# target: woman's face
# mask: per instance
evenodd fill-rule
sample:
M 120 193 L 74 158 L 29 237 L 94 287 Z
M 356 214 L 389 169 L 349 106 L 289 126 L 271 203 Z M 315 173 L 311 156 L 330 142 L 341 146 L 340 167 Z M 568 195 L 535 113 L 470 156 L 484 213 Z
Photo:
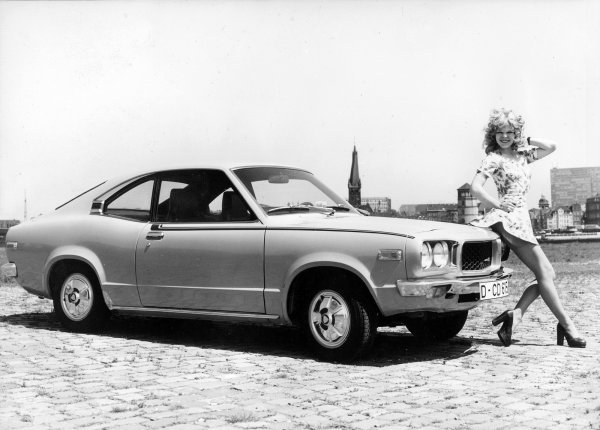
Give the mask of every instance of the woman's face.
M 496 131 L 496 141 L 499 146 L 503 149 L 507 149 L 511 147 L 515 140 L 515 133 L 514 128 L 510 125 L 505 125 L 501 127 Z

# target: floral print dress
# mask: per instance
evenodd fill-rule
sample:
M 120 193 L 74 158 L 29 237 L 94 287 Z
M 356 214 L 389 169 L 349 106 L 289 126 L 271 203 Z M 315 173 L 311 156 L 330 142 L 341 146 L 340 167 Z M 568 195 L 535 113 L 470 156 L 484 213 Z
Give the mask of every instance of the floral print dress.
M 526 200 L 527 193 L 530 187 L 531 175 L 528 164 L 537 159 L 537 147 L 526 151 L 518 152 L 515 159 L 502 156 L 500 152 L 490 152 L 482 162 L 481 167 L 476 171 L 494 180 L 501 203 L 510 202 L 516 206 L 512 212 L 507 212 L 501 209 L 494 208 L 485 214 L 473 220 L 470 224 L 479 227 L 490 227 L 501 222 L 505 230 L 513 236 L 534 244 L 538 244 L 533 233 Z

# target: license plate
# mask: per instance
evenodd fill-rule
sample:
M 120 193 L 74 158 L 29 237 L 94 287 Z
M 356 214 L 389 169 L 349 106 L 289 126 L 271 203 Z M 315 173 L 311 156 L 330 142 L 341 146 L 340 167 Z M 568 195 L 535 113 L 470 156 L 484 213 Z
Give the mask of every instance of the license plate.
M 499 298 L 507 296 L 509 294 L 508 283 L 508 279 L 504 279 L 504 280 L 480 283 L 480 300 L 487 300 Z

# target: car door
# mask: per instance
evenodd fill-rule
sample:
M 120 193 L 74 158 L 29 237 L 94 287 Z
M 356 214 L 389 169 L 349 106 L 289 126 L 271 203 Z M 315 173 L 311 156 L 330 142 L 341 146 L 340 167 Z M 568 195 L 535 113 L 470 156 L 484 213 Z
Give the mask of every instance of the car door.
M 263 268 L 265 227 L 256 218 L 223 172 L 218 170 L 188 170 L 170 172 L 160 175 L 155 193 L 154 216 L 153 222 L 147 225 L 141 236 L 136 249 L 136 269 L 138 289 L 142 304 L 146 307 L 257 313 L 265 313 L 263 293 L 264 287 L 264 272 Z

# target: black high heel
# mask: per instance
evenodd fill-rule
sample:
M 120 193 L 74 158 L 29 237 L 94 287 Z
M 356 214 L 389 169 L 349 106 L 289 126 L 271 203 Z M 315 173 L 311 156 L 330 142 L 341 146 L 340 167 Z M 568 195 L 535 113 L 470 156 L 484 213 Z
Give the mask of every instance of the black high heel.
M 508 310 L 506 310 L 492 320 L 492 324 L 495 326 L 505 321 L 508 317 Z
M 497 333 L 498 336 L 502 343 L 505 347 L 509 347 L 511 345 L 512 341 L 513 314 L 506 311 L 503 317 L 504 322 L 501 328 Z
M 579 337 L 575 338 L 569 335 L 560 323 L 557 326 L 557 345 L 564 345 L 564 339 L 566 338 L 569 347 L 580 348 L 586 348 L 586 340 Z

